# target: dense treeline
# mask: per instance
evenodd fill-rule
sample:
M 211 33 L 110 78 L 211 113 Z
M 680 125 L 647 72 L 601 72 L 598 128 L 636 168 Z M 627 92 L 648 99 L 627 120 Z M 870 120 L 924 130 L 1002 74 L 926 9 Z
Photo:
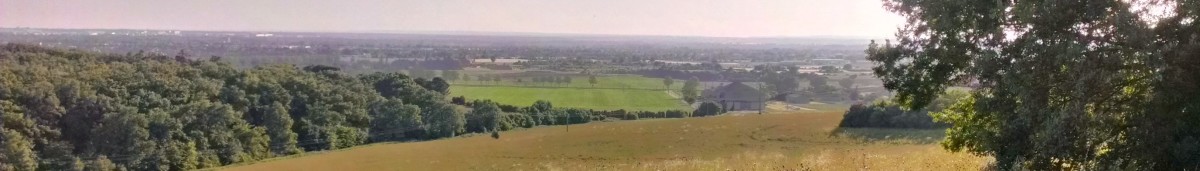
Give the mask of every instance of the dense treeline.
M 724 111 L 710 112 L 705 115 L 693 115 L 693 112 L 677 110 L 657 111 L 628 111 L 623 109 L 613 110 L 598 110 L 567 108 L 559 108 L 553 107 L 552 103 L 548 101 L 536 101 L 533 105 L 522 107 L 512 105 L 500 104 L 486 100 L 476 100 L 465 105 L 474 106 L 477 110 L 480 106 L 494 106 L 499 112 L 494 116 L 487 116 L 488 114 L 479 117 L 492 117 L 501 118 L 497 121 L 501 131 L 508 130 L 519 127 L 530 127 L 542 125 L 557 125 L 586 123 L 595 121 L 616 120 L 632 120 L 654 118 L 681 118 L 718 115 Z M 465 97 L 453 97 L 454 101 L 465 101 Z M 475 129 L 471 132 L 475 132 L 488 131 L 483 129 Z M 483 127 L 494 131 L 497 127 Z M 491 111 L 491 107 L 486 108 Z
M 966 91 L 950 91 L 925 107 L 918 110 L 905 109 L 902 105 L 889 100 L 882 100 L 869 105 L 859 104 L 852 105 L 844 115 L 839 127 L 864 127 L 887 128 L 918 128 L 922 129 L 941 128 L 945 128 L 950 126 L 949 124 L 935 121 L 933 116 L 961 100 L 965 100 L 969 95 Z
M 553 107 L 549 101 L 539 101 L 527 107 L 504 105 L 485 100 L 466 101 L 462 96 L 445 100 L 450 85 L 439 76 L 431 79 L 414 78 L 398 73 L 344 74 L 338 67 L 277 65 L 238 69 L 216 57 L 205 60 L 195 60 L 183 54 L 172 57 L 155 54 L 106 55 L 72 51 L 66 51 L 19 44 L 6 44 L 0 52 L 0 140 L 0 170 L 188 170 L 213 167 L 305 152 L 345 148 L 372 142 L 434 139 L 468 133 L 491 133 L 498 139 L 500 131 L 544 125 L 576 124 L 611 119 L 670 118 L 692 117 L 692 113 L 684 111 L 601 111 Z M 708 112 L 704 115 L 714 115 L 720 112 Z
M 414 80 L 402 74 L 378 73 L 355 76 L 343 74 L 333 67 L 314 66 L 301 68 L 287 65 L 264 66 L 240 71 L 216 58 L 194 61 L 185 56 L 168 57 L 161 55 L 100 55 L 8 43 L 0 53 L 0 135 L 1 170 L 188 170 L 218 166 L 310 151 L 345 148 L 370 142 L 448 137 L 468 131 L 469 125 L 487 118 L 468 118 L 466 110 L 443 101 L 447 83 L 436 78 L 431 81 Z

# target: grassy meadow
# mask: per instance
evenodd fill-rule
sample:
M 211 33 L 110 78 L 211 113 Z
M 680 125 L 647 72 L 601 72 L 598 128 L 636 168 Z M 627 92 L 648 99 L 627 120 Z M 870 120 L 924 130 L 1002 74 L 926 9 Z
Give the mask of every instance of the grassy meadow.
M 483 135 L 469 136 L 422 142 L 378 144 L 328 152 L 309 154 L 217 169 L 224 170 L 809 170 L 977 170 L 992 159 L 961 153 L 946 152 L 933 142 L 941 138 L 939 130 L 849 129 L 836 129 L 843 112 L 826 110 L 784 111 L 773 110 L 765 114 L 743 114 L 701 118 L 663 119 L 594 123 L 567 126 L 552 126 L 502 132 L 499 140 Z M 814 106 L 805 108 L 824 108 Z
M 614 110 L 618 109 L 655 111 L 670 110 L 689 110 L 691 109 L 678 98 L 668 94 L 660 79 L 637 76 L 598 76 L 598 84 L 594 85 L 588 84 L 588 76 L 572 76 L 572 82 L 568 84 L 544 84 L 528 82 L 529 78 L 521 78 L 526 82 L 515 83 L 516 77 L 507 78 L 498 83 L 471 81 L 456 82 L 450 89 L 451 96 L 463 96 L 469 99 L 489 99 L 500 103 L 521 106 L 527 106 L 538 100 L 549 100 L 557 107 L 565 107 L 604 110 Z M 684 80 L 677 80 L 672 86 L 672 90 L 677 91 L 681 88 Z

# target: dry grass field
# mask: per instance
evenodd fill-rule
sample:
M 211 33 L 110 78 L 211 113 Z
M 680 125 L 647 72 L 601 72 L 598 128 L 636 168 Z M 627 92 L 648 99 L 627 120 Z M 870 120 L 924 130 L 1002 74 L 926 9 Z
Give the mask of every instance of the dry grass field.
M 941 138 L 939 130 L 910 130 L 836 129 L 842 111 L 817 110 L 813 111 L 770 111 L 766 114 L 743 114 L 701 118 L 665 119 L 593 123 L 580 125 L 546 127 L 502 132 L 499 139 L 481 135 L 420 142 L 377 144 L 348 149 L 283 158 L 236 166 L 217 168 L 221 170 L 556 170 L 977 170 L 992 159 L 961 153 L 950 153 L 940 148 L 934 141 Z

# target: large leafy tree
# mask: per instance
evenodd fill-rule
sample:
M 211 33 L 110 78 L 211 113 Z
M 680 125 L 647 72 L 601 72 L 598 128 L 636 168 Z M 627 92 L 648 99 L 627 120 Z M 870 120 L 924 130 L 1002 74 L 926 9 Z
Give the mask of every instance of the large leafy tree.
M 1067 169 L 1093 170 L 1114 167 L 1134 167 L 1159 169 L 1200 168 L 1200 109 L 1200 58 L 1195 58 L 1200 52 L 1200 0 L 1087 0 L 1043 1 L 884 0 L 885 8 L 907 18 L 907 23 L 899 29 L 895 42 L 872 43 L 867 50 L 868 59 L 876 63 L 875 74 L 884 80 L 885 87 L 898 93 L 896 100 L 911 108 L 922 108 L 951 85 L 973 85 L 972 98 L 950 107 L 950 111 L 938 114 L 935 118 L 952 124 L 942 145 L 951 150 L 994 156 L 1000 168 Z
M 500 116 L 502 112 L 495 102 L 484 100 L 477 100 L 472 104 L 474 105 L 471 112 L 466 115 L 466 129 L 470 132 L 479 132 L 498 131 Z
M 422 127 L 422 120 L 419 107 L 412 105 L 403 104 L 399 99 L 389 99 L 372 105 L 371 114 L 373 118 L 370 132 L 372 141 L 386 141 L 403 140 L 406 138 L 418 137 L 423 130 Z
M 457 110 L 455 106 L 442 102 L 436 102 L 434 103 L 430 103 L 421 110 L 422 119 L 429 136 L 433 138 L 451 137 L 456 135 L 465 131 L 466 118 L 465 117 L 464 112 Z
M 694 103 L 699 97 L 699 79 L 696 77 L 692 77 L 692 78 L 685 82 L 682 88 L 681 89 L 682 95 L 685 101 L 687 101 L 690 105 L 690 103 Z

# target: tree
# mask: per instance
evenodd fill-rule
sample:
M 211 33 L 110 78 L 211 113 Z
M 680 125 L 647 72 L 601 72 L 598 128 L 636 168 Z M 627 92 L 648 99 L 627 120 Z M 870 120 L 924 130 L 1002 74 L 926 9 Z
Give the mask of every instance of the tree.
M 840 80 L 838 81 L 839 85 L 844 89 L 850 89 L 852 88 L 855 81 L 856 78 L 857 80 L 857 75 L 852 75 L 848 77 Z
M 418 137 L 420 136 L 420 132 L 424 132 L 421 128 L 423 124 L 419 107 L 414 105 L 402 103 L 399 99 L 388 99 L 372 105 L 371 113 L 372 119 L 370 132 L 372 136 L 371 141 L 379 142 L 380 141 L 395 141 Z
M 484 100 L 477 100 L 473 102 L 473 109 L 467 116 L 467 131 L 472 132 L 479 132 L 498 131 L 499 127 L 499 119 L 502 112 L 495 102 Z
M 0 166 L 0 170 L 29 171 L 37 170 L 39 162 L 33 150 L 33 141 L 16 131 L 4 128 L 0 128 L 0 163 L 4 163 Z
M 125 160 L 117 163 L 128 167 L 136 165 L 145 156 L 146 151 L 141 149 L 152 149 L 151 141 L 148 141 L 149 136 L 149 132 L 146 128 L 148 122 L 145 117 L 137 113 L 132 113 L 133 109 L 128 108 L 120 110 L 123 112 L 107 114 L 99 126 L 92 131 L 94 136 L 91 143 L 95 145 L 95 153 L 107 156 L 130 156 Z
M 843 65 L 841 69 L 847 71 L 854 69 L 852 68 L 854 67 L 850 64 L 847 64 Z
M 273 156 L 301 153 L 305 150 L 323 150 L 344 148 L 369 142 L 367 138 L 397 136 L 386 131 L 405 130 L 401 137 L 384 137 L 390 139 L 438 138 L 452 136 L 463 131 L 464 113 L 457 106 L 447 104 L 443 94 L 433 91 L 446 89 L 445 80 L 418 81 L 400 73 L 375 73 L 352 76 L 328 66 L 313 66 L 298 68 L 292 65 L 271 65 L 240 69 L 218 60 L 180 61 L 158 54 L 111 56 L 78 51 L 66 51 L 8 43 L 0 48 L 0 170 L 195 170 L 242 162 L 250 162 Z M 46 70 L 46 66 L 64 71 L 91 73 L 66 77 Z
M 670 86 L 674 83 L 674 81 L 671 77 L 667 77 L 663 79 L 663 84 L 666 90 L 670 90 Z
M 85 165 L 85 170 L 90 171 L 105 171 L 120 170 L 117 165 L 107 158 L 107 156 L 101 155 L 100 155 L 93 160 L 88 162 L 86 166 Z
M 555 115 L 558 114 L 553 111 L 553 106 L 551 102 L 543 100 L 537 100 L 525 110 L 531 119 L 532 117 L 536 125 L 553 125 L 555 120 Z
M 552 110 L 553 106 L 551 102 L 544 100 L 536 100 L 530 107 L 531 112 L 536 112 L 534 113 L 543 112 L 547 112 Z
M 310 66 L 306 66 L 302 69 L 309 72 L 315 72 L 320 73 L 318 72 L 334 71 L 338 71 L 341 69 L 336 67 L 323 65 L 314 65 Z
M 799 81 L 796 76 L 787 74 L 776 73 L 772 72 L 768 72 L 763 75 L 763 81 L 770 89 L 768 90 L 774 91 L 774 94 L 782 94 L 792 92 L 799 88 Z
M 595 87 L 596 84 L 598 84 L 598 81 L 595 75 L 590 75 L 589 78 L 589 83 L 593 86 L 591 87 Z
M 830 73 L 838 73 L 842 72 L 841 68 L 834 66 L 821 66 L 818 72 L 823 73 L 829 74 Z
M 699 84 L 699 80 L 698 78 L 693 76 L 692 78 L 685 82 L 681 90 L 681 94 L 683 95 L 685 101 L 689 103 L 689 104 L 694 103 L 699 97 L 699 89 L 698 91 Z
M 435 102 L 437 103 L 432 103 L 422 109 L 421 114 L 428 135 L 432 138 L 452 137 L 464 131 L 464 126 L 466 122 L 465 114 L 455 109 L 454 105 L 450 105 L 443 102 Z
M 942 145 L 949 150 L 994 156 L 1000 169 L 1065 170 L 1103 170 L 1117 168 L 1141 168 L 1151 170 L 1169 170 L 1181 168 L 1200 168 L 1200 101 L 1200 63 L 1194 56 L 1200 52 L 1200 25 L 1193 21 L 1200 16 L 1198 1 L 1130 1 L 1108 0 L 1076 1 L 998 1 L 992 2 L 940 0 L 931 1 L 885 0 L 885 8 L 906 17 L 908 22 L 897 32 L 896 42 L 871 43 L 867 49 L 868 59 L 879 65 L 872 68 L 888 89 L 897 92 L 896 101 L 910 108 L 918 109 L 928 104 L 950 86 L 967 82 L 975 83 L 971 97 L 938 114 L 933 118 L 952 124 Z M 1161 16 L 1143 11 L 1162 11 Z
M 705 102 L 700 105 L 693 113 L 694 116 L 714 116 L 723 113 L 722 108 L 718 105 L 712 102 Z
M 444 95 L 444 94 L 448 94 L 449 88 L 450 86 L 448 82 L 439 77 L 436 77 L 431 80 L 421 85 L 428 90 L 440 93 Z
M 265 109 L 266 113 L 265 117 L 263 118 L 267 133 L 271 140 L 271 152 L 276 155 L 286 155 L 297 154 L 302 152 L 297 145 L 297 134 L 292 132 L 293 120 L 288 114 L 287 108 L 280 103 L 276 102 Z

